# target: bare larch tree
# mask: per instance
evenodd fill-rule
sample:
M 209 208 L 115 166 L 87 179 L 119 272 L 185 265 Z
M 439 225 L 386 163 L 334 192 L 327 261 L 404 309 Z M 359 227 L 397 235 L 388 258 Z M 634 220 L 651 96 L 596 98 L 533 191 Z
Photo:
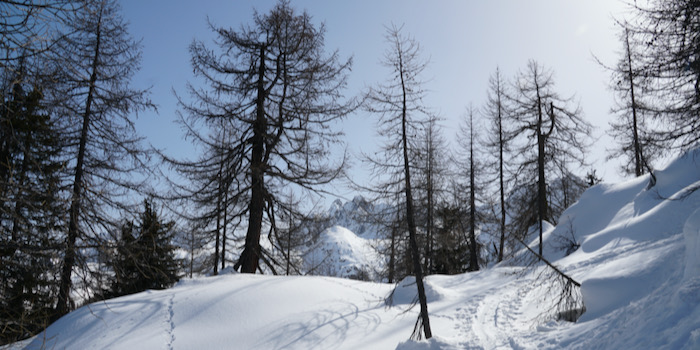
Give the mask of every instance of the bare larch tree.
M 129 84 L 140 63 L 140 47 L 129 35 L 118 4 L 113 0 L 98 0 L 88 2 L 66 20 L 64 24 L 68 34 L 56 43 L 52 52 L 58 84 L 51 92 L 53 110 L 60 118 L 65 127 L 62 131 L 69 160 L 70 204 L 56 311 L 57 318 L 71 309 L 70 295 L 72 284 L 72 275 L 82 244 L 93 248 L 102 244 L 108 233 L 114 232 L 118 225 L 118 220 L 114 219 L 115 212 L 137 208 L 128 204 L 133 201 L 132 193 L 139 190 L 146 175 L 137 175 L 140 171 L 151 168 L 146 163 L 148 154 L 140 145 L 141 138 L 136 135 L 131 113 L 154 107 L 147 98 L 147 91 L 132 88 Z
M 513 93 L 510 97 L 513 110 L 510 120 L 514 122 L 514 132 L 518 135 L 519 143 L 515 153 L 520 155 L 518 174 L 525 183 L 532 184 L 532 174 L 536 179 L 537 190 L 536 200 L 537 216 L 536 221 L 539 231 L 539 246 L 538 253 L 542 257 L 542 221 L 556 219 L 550 216 L 550 207 L 547 197 L 548 184 L 546 174 L 554 169 L 565 168 L 571 161 L 581 165 L 585 164 L 585 153 L 587 146 L 587 139 L 592 126 L 582 118 L 579 106 L 572 106 L 572 98 L 562 98 L 554 89 L 553 73 L 531 59 L 528 63 L 526 70 L 519 73 L 514 82 Z
M 490 167 L 495 169 L 498 180 L 498 207 L 499 215 L 498 219 L 499 237 L 499 242 L 497 254 L 497 262 L 502 261 L 505 247 L 506 235 L 506 223 L 507 211 L 505 199 L 509 182 L 506 178 L 507 164 L 506 157 L 509 151 L 509 145 L 512 140 L 512 134 L 508 130 L 506 121 L 509 114 L 509 107 L 507 103 L 508 87 L 499 69 L 498 69 L 490 76 L 487 96 L 487 100 L 483 108 L 483 114 L 489 119 L 490 123 L 484 144 L 489 151 L 495 154 L 494 161 Z
M 422 103 L 422 99 L 425 94 L 420 76 L 427 64 L 422 60 L 419 43 L 401 33 L 401 29 L 394 26 L 387 28 L 386 40 L 390 46 L 385 55 L 383 64 L 391 70 L 390 78 L 386 82 L 371 90 L 368 95 L 368 110 L 379 116 L 380 135 L 386 135 L 394 145 L 395 152 L 389 152 L 385 163 L 389 169 L 395 169 L 398 164 L 401 170 L 406 219 L 408 229 L 413 271 L 416 281 L 420 306 L 420 314 L 413 331 L 413 337 L 420 338 L 422 332 L 427 339 L 432 337 L 428 313 L 420 253 L 417 242 L 417 233 L 411 177 L 411 170 L 416 166 L 414 158 L 417 140 L 415 136 L 428 115 Z
M 205 81 L 205 88 L 189 85 L 188 89 L 194 103 L 180 103 L 192 125 L 201 122 L 216 129 L 225 120 L 228 144 L 223 145 L 225 164 L 231 164 L 233 177 L 238 177 L 239 184 L 229 189 L 228 196 L 246 198 L 247 229 L 244 248 L 233 268 L 246 273 L 254 273 L 260 269 L 260 259 L 275 273 L 271 254 L 262 250 L 260 243 L 262 231 L 266 226 L 273 235 L 277 228 L 276 220 L 280 210 L 299 210 L 285 205 L 284 191 L 293 188 L 303 192 L 313 192 L 341 175 L 345 160 L 344 154 L 332 158 L 330 152 L 341 145 L 339 132 L 331 130 L 331 124 L 350 113 L 355 104 L 344 100 L 342 94 L 352 60 L 340 61 L 338 51 L 327 54 L 324 48 L 325 26 L 315 27 L 308 12 L 297 13 L 287 1 L 280 1 L 268 14 L 255 13 L 253 23 L 236 30 L 210 25 L 217 36 L 218 51 L 209 49 L 200 41 L 193 42 L 190 48 L 195 75 Z

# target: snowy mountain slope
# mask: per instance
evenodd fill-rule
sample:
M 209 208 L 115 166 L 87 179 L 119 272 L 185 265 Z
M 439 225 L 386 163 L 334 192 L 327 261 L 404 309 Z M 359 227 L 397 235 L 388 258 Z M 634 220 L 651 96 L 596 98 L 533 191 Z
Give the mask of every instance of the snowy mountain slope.
M 351 201 L 343 202 L 338 199 L 332 203 L 326 214 L 326 220 L 322 222 L 321 232 L 314 236 L 312 243 L 299 249 L 297 254 L 302 262 L 302 270 L 304 274 L 346 278 L 370 281 L 381 281 L 380 272 L 384 270 L 387 261 L 378 252 L 378 248 L 385 244 L 379 236 L 380 229 L 373 220 L 385 206 L 374 205 L 361 196 L 356 196 Z
M 657 185 L 647 190 L 648 178 L 644 177 L 619 184 L 602 184 L 589 189 L 579 201 L 565 212 L 558 225 L 545 234 L 545 256 L 582 284 L 582 291 L 587 310 L 577 323 L 557 321 L 548 312 L 553 294 L 539 278 L 542 267 L 527 269 L 512 261 L 478 272 L 452 276 L 429 276 L 425 279 L 434 338 L 423 342 L 407 341 L 417 317 L 418 308 L 407 311 L 416 291 L 409 278 L 399 284 L 390 308 L 383 302 L 394 286 L 325 277 L 283 277 L 235 274 L 183 281 L 170 290 L 146 292 L 93 304 L 74 311 L 48 328 L 28 348 L 84 349 L 89 348 L 130 349 L 363 349 L 700 349 L 700 190 L 690 192 L 700 184 L 700 151 L 695 151 L 657 172 Z M 581 247 L 567 257 L 558 245 L 558 237 L 572 236 Z
M 358 236 L 353 232 L 344 227 L 338 226 L 332 226 L 320 234 L 317 242 L 303 254 L 304 270 L 314 275 L 318 275 L 367 280 L 373 281 L 379 279 L 378 274 L 384 265 L 384 259 L 374 247 L 380 242 L 375 239 L 370 239 Z
M 359 236 L 368 239 L 373 239 L 378 238 L 377 236 L 379 229 L 377 225 L 372 223 L 372 217 L 377 214 L 386 209 L 384 205 L 375 205 L 369 202 L 363 196 L 355 196 L 352 200 L 344 203 L 338 199 L 332 203 L 328 211 L 328 215 L 334 225 L 343 227 L 353 232 Z

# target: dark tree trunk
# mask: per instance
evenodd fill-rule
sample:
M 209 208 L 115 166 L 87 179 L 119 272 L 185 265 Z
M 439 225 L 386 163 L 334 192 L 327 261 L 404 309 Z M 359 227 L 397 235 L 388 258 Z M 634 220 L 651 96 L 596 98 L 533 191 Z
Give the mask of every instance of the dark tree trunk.
M 469 271 L 479 271 L 478 258 L 478 252 L 475 234 L 476 218 L 476 204 L 475 175 L 474 157 L 473 142 L 474 134 L 472 122 L 472 115 L 470 115 L 470 152 L 469 158 L 470 166 L 469 174 L 470 180 L 470 230 L 469 234 L 470 246 L 470 260 Z
M 500 93 L 499 91 L 498 100 L 498 116 L 499 150 L 499 186 L 501 214 L 500 223 L 500 237 L 497 261 L 500 262 L 503 260 L 503 255 L 505 239 L 505 232 L 506 214 L 505 197 L 504 174 L 504 143 L 502 123 L 502 114 Z
M 194 257 L 194 243 L 193 244 L 192 242 L 192 248 L 190 251 L 189 270 L 189 278 L 191 278 L 193 277 Z M 192 239 L 193 241 L 194 242 L 194 238 L 195 234 L 193 230 L 191 234 L 192 235 Z
M 87 140 L 90 122 L 91 110 L 96 88 L 97 76 L 97 69 L 99 62 L 101 38 L 100 20 L 98 26 L 96 30 L 96 41 L 94 54 L 91 69 L 91 74 L 89 82 L 89 88 L 84 111 L 78 153 L 76 163 L 69 216 L 68 234 L 66 239 L 64 256 L 60 279 L 58 295 L 54 318 L 57 319 L 70 311 L 70 292 L 72 284 L 71 278 L 76 256 L 75 247 L 79 231 L 79 218 L 81 207 L 84 165 Z
M 627 61 L 628 64 L 627 69 L 628 77 L 630 85 L 630 93 L 632 113 L 633 121 L 632 120 L 633 134 L 634 159 L 635 161 L 635 176 L 640 176 L 644 174 L 642 150 L 639 140 L 638 127 L 637 110 L 634 87 L 634 74 L 632 68 L 632 61 L 629 43 L 629 36 L 627 28 L 625 31 L 625 41 Z
M 425 270 L 427 274 L 432 268 L 432 262 L 433 232 L 433 182 L 432 176 L 433 168 L 432 170 L 433 154 L 432 156 L 433 149 L 432 140 L 431 138 L 428 150 L 428 156 L 427 185 L 427 219 L 426 232 L 425 255 Z
M 396 228 L 392 227 L 391 232 L 391 236 L 390 253 L 388 271 L 388 283 L 393 283 L 395 278 L 396 250 Z
M 407 132 L 407 117 L 406 94 L 403 72 L 400 73 L 403 92 L 402 119 L 402 135 L 403 155 L 405 178 L 406 214 L 409 232 L 409 242 L 412 253 L 414 274 L 415 276 L 420 306 L 420 317 L 426 339 L 432 338 L 432 333 L 430 325 L 425 290 L 423 282 L 423 275 L 420 260 L 420 255 L 416 238 L 417 233 L 415 221 L 411 185 L 410 166 L 408 153 Z
M 538 119 L 536 131 L 538 146 L 538 189 L 537 193 L 538 213 L 538 219 L 539 241 L 538 252 L 541 257 L 543 254 L 543 230 L 542 221 L 546 219 L 547 204 L 546 193 L 545 164 L 545 142 L 546 138 L 542 131 L 543 118 L 542 113 L 542 102 L 538 97 Z
M 220 163 L 219 167 L 219 171 L 217 175 L 217 189 L 216 210 L 215 247 L 213 267 L 213 274 L 218 275 L 219 252 L 221 231 L 221 216 L 222 188 L 221 184 L 222 180 L 221 171 L 222 166 Z
M 223 195 L 224 196 L 223 203 L 223 228 L 222 232 L 221 251 L 221 270 L 225 269 L 226 261 L 226 250 L 227 238 L 228 216 L 228 191 L 226 187 L 225 187 Z
M 248 209 L 249 213 L 249 224 L 246 237 L 244 250 L 237 265 L 240 265 L 240 271 L 244 273 L 255 273 L 259 266 L 260 250 L 259 242 L 261 233 L 264 208 L 264 164 L 263 160 L 265 135 L 267 127 L 267 123 L 265 115 L 264 104 L 266 92 L 264 84 L 265 72 L 265 45 L 260 45 L 260 65 L 258 71 L 258 80 L 256 105 L 256 118 L 253 129 L 251 161 L 251 197 Z
M 291 249 L 292 231 L 292 227 L 293 223 L 290 215 L 289 222 L 289 227 L 287 232 L 287 236 L 286 257 L 286 276 L 290 275 L 291 255 Z

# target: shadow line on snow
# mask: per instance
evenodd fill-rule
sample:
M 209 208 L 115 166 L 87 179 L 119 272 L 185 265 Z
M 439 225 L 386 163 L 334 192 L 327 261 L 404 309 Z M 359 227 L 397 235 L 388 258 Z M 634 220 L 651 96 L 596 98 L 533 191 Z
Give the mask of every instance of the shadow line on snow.
M 357 305 L 344 301 L 342 307 L 308 312 L 311 316 L 302 321 L 282 325 L 264 342 L 258 344 L 255 348 L 266 349 L 287 349 L 291 347 L 307 349 L 321 348 L 325 349 L 334 348 L 342 344 L 346 340 L 350 330 L 356 331 L 361 330 L 367 335 L 371 334 L 382 322 L 378 314 L 372 311 L 380 310 L 380 307 L 376 307 L 360 310 Z

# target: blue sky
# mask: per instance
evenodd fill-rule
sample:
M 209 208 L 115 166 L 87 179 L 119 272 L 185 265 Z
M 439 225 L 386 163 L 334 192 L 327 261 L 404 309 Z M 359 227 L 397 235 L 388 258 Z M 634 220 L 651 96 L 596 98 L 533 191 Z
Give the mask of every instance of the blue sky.
M 385 51 L 384 25 L 404 25 L 404 30 L 419 41 L 430 64 L 426 71 L 428 94 L 426 104 L 444 117 L 445 137 L 452 139 L 466 107 L 471 103 L 478 107 L 484 103 L 488 79 L 498 65 L 505 77 L 510 78 L 532 58 L 554 71 L 557 90 L 562 96 L 576 95 L 585 116 L 596 128 L 592 136 L 600 138 L 591 151 L 591 164 L 606 181 L 619 181 L 618 163 L 605 161 L 605 149 L 614 146 L 605 134 L 613 100 L 612 94 L 608 89 L 609 74 L 594 61 L 593 54 L 609 65 L 616 63 L 620 49 L 613 17 L 621 17 L 626 5 L 618 1 L 604 0 L 575 1 L 563 0 L 426 1 L 410 0 L 366 0 L 344 1 L 292 0 L 292 5 L 299 10 L 306 9 L 316 22 L 327 24 L 326 45 L 329 50 L 338 49 L 342 58 L 353 56 L 354 62 L 347 94 L 354 95 L 385 78 L 388 72 L 379 63 Z M 195 155 L 196 151 L 183 138 L 179 126 L 174 123 L 177 108 L 173 90 L 186 97 L 185 84 L 193 79 L 188 47 L 195 37 L 212 45 L 213 36 L 206 23 L 207 16 L 215 25 L 237 28 L 252 21 L 253 7 L 264 14 L 276 1 L 228 0 L 185 1 L 181 0 L 122 0 L 123 16 L 130 24 L 130 31 L 135 38 L 142 40 L 143 50 L 142 70 L 135 76 L 134 84 L 138 87 L 151 87 L 152 99 L 159 107 L 158 113 L 141 113 L 138 123 L 139 131 L 155 146 L 173 155 Z M 376 141 L 374 118 L 358 111 L 339 126 L 345 131 L 349 148 L 352 153 L 371 152 Z M 366 175 L 356 162 L 354 172 L 360 179 Z M 339 195 L 352 196 L 349 190 L 339 190 Z M 588 169 L 580 169 L 579 173 L 584 176 Z

